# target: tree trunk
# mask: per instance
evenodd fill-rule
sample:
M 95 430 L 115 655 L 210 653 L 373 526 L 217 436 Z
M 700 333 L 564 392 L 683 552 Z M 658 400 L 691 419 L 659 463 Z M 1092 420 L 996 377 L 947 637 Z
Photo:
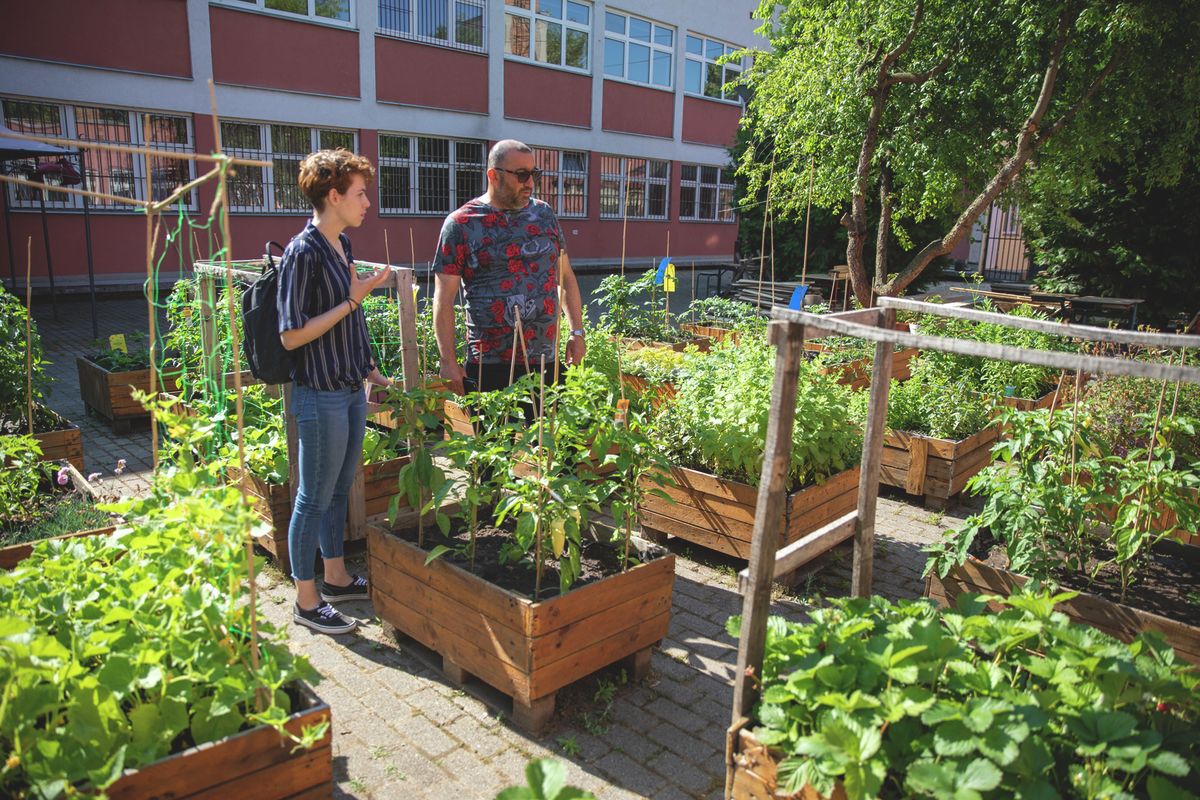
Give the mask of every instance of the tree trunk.
M 892 173 L 890 167 L 886 164 L 882 164 L 880 174 L 880 216 L 876 241 L 875 276 L 873 283 L 872 295 L 878 295 L 880 287 L 886 283 L 888 261 L 887 254 L 892 218 Z

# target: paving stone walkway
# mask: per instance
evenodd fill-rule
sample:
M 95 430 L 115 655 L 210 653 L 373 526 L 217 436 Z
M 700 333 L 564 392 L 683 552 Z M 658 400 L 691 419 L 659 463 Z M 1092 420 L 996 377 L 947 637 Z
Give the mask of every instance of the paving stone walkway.
M 673 541 L 677 564 L 669 635 L 653 654 L 651 675 L 637 685 L 611 669 L 560 692 L 551 730 L 537 739 L 511 728 L 502 711 L 507 698 L 477 683 L 460 690 L 442 678 L 437 655 L 384 627 L 367 602 L 344 604 L 343 610 L 363 623 L 354 635 L 326 637 L 290 624 L 292 592 L 284 573 L 272 564 L 258 577 L 263 615 L 289 630 L 294 648 L 308 657 L 325 678 L 316 689 L 333 710 L 336 797 L 346 798 L 489 799 L 506 786 L 522 783 L 525 764 L 532 758 L 553 756 L 567 763 L 571 783 L 604 798 L 717 798 L 722 797 L 724 732 L 730 721 L 737 644 L 725 632 L 726 619 L 741 612 L 735 572 L 745 564 Z M 122 436 L 112 434 L 106 422 L 84 415 L 73 357 L 90 349 L 91 329 L 86 302 L 60 301 L 60 321 L 52 321 L 48 308 L 35 311 L 55 380 L 48 404 L 82 426 L 87 470 L 102 472 L 103 487 L 125 493 L 143 492 L 151 469 L 149 428 Z M 877 514 L 875 592 L 893 599 L 921 596 L 922 547 L 970 512 L 956 505 L 944 513 L 930 512 L 898 493 L 881 496 Z M 798 618 L 805 613 L 807 598 L 848 593 L 850 549 L 845 545 L 822 557 L 791 590 L 777 589 L 771 612 Z M 147 329 L 144 301 L 101 299 L 100 335 Z M 121 477 L 111 474 L 118 458 L 125 458 L 129 467 Z M 362 553 L 348 557 L 355 569 L 366 570 Z

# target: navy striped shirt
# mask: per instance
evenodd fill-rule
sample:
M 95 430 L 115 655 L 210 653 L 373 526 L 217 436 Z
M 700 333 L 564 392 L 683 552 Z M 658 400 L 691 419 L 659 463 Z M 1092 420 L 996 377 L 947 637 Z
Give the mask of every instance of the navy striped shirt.
M 281 260 L 277 299 L 280 332 L 302 328 L 308 319 L 319 315 L 346 301 L 350 287 L 349 270 L 331 244 L 310 220 L 303 231 L 291 240 Z M 355 309 L 322 335 L 300 348 L 301 358 L 292 373 L 293 382 L 319 390 L 330 391 L 359 387 L 374 367 L 365 317 L 361 309 Z M 343 232 L 339 238 L 349 263 L 354 264 L 349 238 Z

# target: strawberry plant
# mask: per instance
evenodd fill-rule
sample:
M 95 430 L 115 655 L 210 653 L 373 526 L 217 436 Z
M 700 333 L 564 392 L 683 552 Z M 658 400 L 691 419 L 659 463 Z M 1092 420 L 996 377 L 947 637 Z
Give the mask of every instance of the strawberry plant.
M 287 651 L 284 634 L 260 619 L 258 668 L 252 670 L 249 611 L 241 584 L 246 571 L 245 533 L 256 523 L 252 510 L 236 489 L 206 485 L 201 474 L 179 470 L 161 475 L 147 498 L 113 506 L 128 522 L 113 535 L 39 544 L 30 558 L 0 577 L 0 749 L 6 759 L 0 775 L 0 796 L 53 798 L 102 791 L 129 769 L 137 769 L 187 747 L 214 741 L 254 726 L 268 725 L 303 747 L 312 746 L 324 733 L 327 723 L 294 736 L 283 727 L 293 705 L 287 688 L 299 680 L 319 679 L 306 660 Z
M 553 759 L 537 759 L 527 764 L 525 772 L 527 785 L 511 787 L 501 791 L 494 800 L 596 800 L 595 796 L 590 792 L 567 786 L 567 771 L 561 762 Z
M 687 320 L 701 325 L 725 328 L 747 333 L 764 334 L 768 321 L 753 305 L 724 297 L 714 296 L 693 300 L 683 315 Z
M 810 785 L 827 797 L 839 781 L 851 800 L 870 797 L 1007 798 L 1187 797 L 1200 778 L 1200 698 L 1200 674 L 1176 662 L 1174 652 L 1157 634 L 1143 634 L 1127 646 L 1093 629 L 1075 625 L 1053 606 L 1075 594 L 1026 589 L 1008 598 L 963 596 L 956 611 L 942 611 L 929 601 L 892 603 L 883 599 L 831 599 L 804 624 L 776 617 L 769 620 L 761 680 L 761 698 L 754 711 L 756 739 L 784 753 L 778 771 L 779 789 L 790 794 Z M 734 617 L 729 632 L 738 636 L 741 621 Z
M 51 466 L 41 461 L 42 449 L 37 439 L 27 435 L 2 435 L 0 439 L 0 520 L 14 519 L 23 516 L 36 495 L 40 484 L 50 473 Z

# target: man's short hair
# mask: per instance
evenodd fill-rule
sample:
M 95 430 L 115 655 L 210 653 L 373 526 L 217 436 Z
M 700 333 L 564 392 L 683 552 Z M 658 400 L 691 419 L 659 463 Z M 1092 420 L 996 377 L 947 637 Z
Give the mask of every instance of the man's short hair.
M 533 153 L 532 149 L 526 144 L 517 140 L 511 139 L 506 139 L 498 142 L 492 147 L 489 153 L 487 163 L 487 169 L 493 169 L 499 167 L 509 153 L 514 152 Z

